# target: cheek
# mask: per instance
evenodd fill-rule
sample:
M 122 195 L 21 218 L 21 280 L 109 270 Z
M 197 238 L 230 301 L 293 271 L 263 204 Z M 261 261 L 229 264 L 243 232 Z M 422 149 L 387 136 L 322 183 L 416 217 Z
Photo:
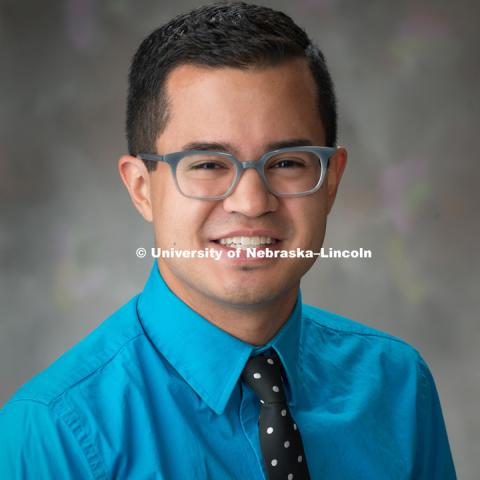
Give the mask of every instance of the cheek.
M 175 192 L 171 192 L 171 196 L 164 195 L 161 199 L 157 198 L 154 204 L 154 225 L 157 242 L 160 246 L 165 245 L 166 240 L 170 246 L 190 245 L 203 236 L 203 225 L 209 217 L 211 207 L 208 202 L 202 202 L 187 198 Z
M 297 234 L 308 241 L 315 241 L 324 234 L 326 223 L 326 203 L 322 196 L 303 197 L 294 210 L 291 211 L 291 215 L 296 225 Z

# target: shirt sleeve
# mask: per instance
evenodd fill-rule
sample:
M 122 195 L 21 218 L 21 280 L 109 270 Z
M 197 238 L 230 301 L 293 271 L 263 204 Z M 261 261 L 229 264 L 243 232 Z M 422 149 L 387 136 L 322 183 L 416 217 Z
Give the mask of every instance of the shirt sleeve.
M 437 390 L 431 373 L 426 363 L 421 357 L 418 364 L 419 372 L 419 385 L 417 401 L 417 431 L 415 464 L 412 478 L 419 479 L 434 479 L 449 480 L 457 478 L 451 453 Z
M 0 412 L 0 468 L 1 476 L 10 480 L 31 479 L 90 479 L 95 478 L 90 468 L 85 455 L 72 432 L 45 404 L 27 400 L 10 402 Z

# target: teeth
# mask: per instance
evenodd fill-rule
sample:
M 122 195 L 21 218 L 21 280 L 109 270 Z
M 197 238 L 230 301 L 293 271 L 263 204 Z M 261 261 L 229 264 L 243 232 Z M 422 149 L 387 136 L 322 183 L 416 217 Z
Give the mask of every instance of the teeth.
M 246 237 L 248 236 L 238 236 L 236 237 L 229 237 L 220 239 L 219 243 L 228 247 L 245 249 L 248 248 L 253 248 L 274 243 L 275 243 L 275 239 L 269 237 L 261 236 Z

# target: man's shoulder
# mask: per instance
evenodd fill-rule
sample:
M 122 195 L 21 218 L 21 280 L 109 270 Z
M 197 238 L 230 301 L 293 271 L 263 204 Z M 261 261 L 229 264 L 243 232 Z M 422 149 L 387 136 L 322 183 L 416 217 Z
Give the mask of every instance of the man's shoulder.
M 32 401 L 47 405 L 68 390 L 100 371 L 108 363 L 114 359 L 119 352 L 137 338 L 144 335 L 137 314 L 138 294 L 117 310 L 85 337 L 62 355 L 44 370 L 39 373 L 21 387 L 8 402 L 7 404 L 19 401 Z
M 411 345 L 400 338 L 385 332 L 376 329 L 335 313 L 330 312 L 311 305 L 303 304 L 303 316 L 307 325 L 308 326 L 331 337 L 341 338 L 345 342 L 358 344 L 358 342 L 364 342 L 370 345 L 374 345 L 380 350 L 396 351 L 417 361 L 423 362 L 419 352 Z

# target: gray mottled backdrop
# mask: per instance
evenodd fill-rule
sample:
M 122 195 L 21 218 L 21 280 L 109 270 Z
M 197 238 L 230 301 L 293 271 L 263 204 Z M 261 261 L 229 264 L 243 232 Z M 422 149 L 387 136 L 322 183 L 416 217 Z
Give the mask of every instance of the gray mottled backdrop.
M 319 261 L 303 284 L 305 300 L 406 339 L 418 349 L 429 363 L 437 382 L 459 478 L 478 479 L 480 443 L 480 355 L 478 247 L 479 243 L 479 125 L 478 1 L 418 1 L 286 0 L 262 3 L 286 11 L 313 36 L 328 58 L 340 101 L 340 142 L 349 148 L 350 160 L 329 225 L 325 246 L 372 249 L 375 257 L 369 261 Z M 116 160 L 126 149 L 123 133 L 126 75 L 131 56 L 143 37 L 165 20 L 202 2 L 183 1 L 77 0 L 45 2 L 2 0 L 0 8 L 0 270 L 0 406 L 25 381 L 52 361 L 142 288 L 152 262 L 135 258 L 135 248 L 153 244 L 151 231 L 132 207 L 116 172 Z

